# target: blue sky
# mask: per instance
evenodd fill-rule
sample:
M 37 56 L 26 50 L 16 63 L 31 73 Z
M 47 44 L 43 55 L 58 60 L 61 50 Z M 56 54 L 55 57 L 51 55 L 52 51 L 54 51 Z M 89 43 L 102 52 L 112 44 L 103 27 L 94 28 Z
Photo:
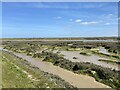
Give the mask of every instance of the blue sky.
M 28 2 L 4 2 L 2 5 L 2 27 L 3 32 L 2 34 L 3 38 L 24 38 L 43 37 L 93 37 L 112 36 L 117 36 L 118 34 L 118 4 L 114 2 L 92 2 L 82 2 L 76 3 L 64 2 L 60 3 L 60 2 L 55 3 L 51 2 L 36 2 L 38 3 Z

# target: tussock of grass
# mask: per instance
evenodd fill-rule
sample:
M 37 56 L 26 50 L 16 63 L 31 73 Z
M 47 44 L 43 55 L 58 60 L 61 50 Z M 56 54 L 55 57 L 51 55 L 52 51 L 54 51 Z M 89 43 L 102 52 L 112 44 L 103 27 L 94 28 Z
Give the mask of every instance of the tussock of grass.
M 90 53 L 84 52 L 80 52 L 81 56 L 82 55 L 90 56 L 92 54 Z

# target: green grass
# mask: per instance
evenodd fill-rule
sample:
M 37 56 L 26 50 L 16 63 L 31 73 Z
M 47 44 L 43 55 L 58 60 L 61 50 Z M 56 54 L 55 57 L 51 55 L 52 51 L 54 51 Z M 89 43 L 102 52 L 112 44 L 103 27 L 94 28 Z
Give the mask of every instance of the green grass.
M 82 49 L 80 48 L 68 48 L 65 50 L 70 51 L 80 51 Z
M 2 77 L 3 75 L 2 80 L 2 87 L 5 88 L 48 88 L 46 87 L 55 88 L 66 87 L 68 86 L 69 88 L 69 84 L 57 77 L 39 70 L 39 69 L 33 66 L 32 66 L 26 61 L 22 59 L 18 58 L 11 54 L 7 52 L 3 52 L 2 57 L 2 63 L 3 61 L 2 66 L 3 66 L 2 70 L 3 68 Z M 31 76 L 32 76 L 32 78 L 28 77 Z M 28 73 L 25 73 L 26 72 Z
M 3 63 L 3 70 L 2 74 L 3 78 L 2 77 L 3 81 L 3 88 L 16 88 L 25 87 L 23 88 L 31 87 L 29 88 L 35 87 L 32 83 L 32 82 L 29 78 L 28 79 L 26 74 L 22 72 L 23 71 L 18 69 L 13 65 L 15 64 L 10 63 L 4 59 L 2 57 Z

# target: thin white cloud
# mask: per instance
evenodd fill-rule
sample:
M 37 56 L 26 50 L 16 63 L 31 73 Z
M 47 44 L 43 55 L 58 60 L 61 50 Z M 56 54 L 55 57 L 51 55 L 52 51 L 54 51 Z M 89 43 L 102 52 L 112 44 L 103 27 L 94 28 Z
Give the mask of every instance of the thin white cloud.
M 105 23 L 105 25 L 110 25 L 110 23 Z
M 104 18 L 111 19 L 111 18 L 114 19 L 117 15 L 112 14 L 111 14 L 104 15 Z
M 99 22 L 92 21 L 90 22 L 82 22 L 79 24 L 86 25 L 97 24 Z
M 108 16 L 113 16 L 113 14 L 108 14 Z
M 74 21 L 76 22 L 81 22 L 83 20 L 78 19 L 76 20 Z
M 59 16 L 57 17 L 54 18 L 56 19 L 61 19 L 63 17 Z
M 94 8 L 92 9 L 97 8 L 101 8 L 101 10 L 103 6 L 107 6 L 101 3 L 102 4 L 93 4 L 87 3 L 89 4 L 83 4 L 79 3 L 75 4 L 77 6 L 71 6 L 68 4 L 64 4 L 64 2 L 61 6 L 61 3 L 54 3 L 56 4 L 52 3 L 51 4 L 41 3 L 37 3 L 36 5 L 36 3 L 32 5 L 32 7 L 39 8 L 51 8 L 64 9 L 71 9 L 69 8 L 74 9 L 88 9 L 92 8 L 90 9 Z
M 70 8 L 68 5 L 64 4 L 60 5 L 62 4 L 56 3 L 47 4 L 45 3 L 37 3 L 36 5 L 35 3 L 33 7 L 38 8 L 49 8 L 62 9 L 66 9 Z

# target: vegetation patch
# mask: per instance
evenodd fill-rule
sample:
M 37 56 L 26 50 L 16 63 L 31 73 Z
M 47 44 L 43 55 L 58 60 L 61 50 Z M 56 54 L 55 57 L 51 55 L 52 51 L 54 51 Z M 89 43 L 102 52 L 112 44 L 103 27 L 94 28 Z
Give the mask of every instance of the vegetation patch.
M 80 52 L 81 55 L 91 56 L 91 53 L 84 52 Z
M 112 63 L 120 64 L 120 62 L 118 61 L 108 60 L 104 59 L 100 59 L 97 61 L 103 61 L 109 63 L 109 62 Z
M 77 57 L 73 57 L 73 59 L 79 59 Z
M 112 57 L 110 58 L 120 59 L 120 56 L 117 55 L 107 54 L 94 51 L 91 52 L 94 54 L 96 54 L 101 56 L 110 57 L 108 58 Z

